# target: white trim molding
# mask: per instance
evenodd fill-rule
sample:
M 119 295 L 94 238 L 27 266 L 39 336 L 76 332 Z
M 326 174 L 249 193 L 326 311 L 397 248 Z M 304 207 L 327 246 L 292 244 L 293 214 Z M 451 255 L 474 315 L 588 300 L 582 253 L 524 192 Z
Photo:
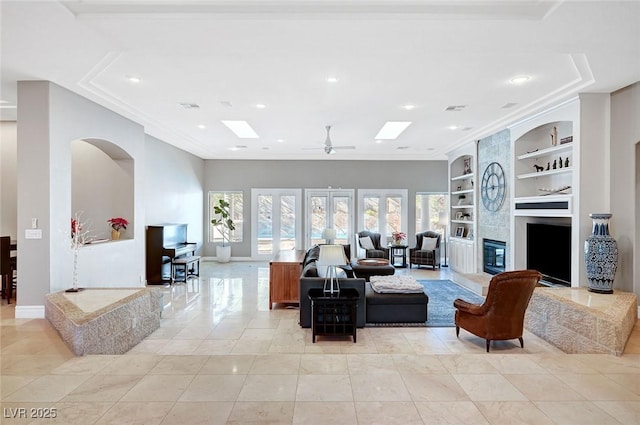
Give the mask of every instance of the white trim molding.
M 44 305 L 35 305 L 33 306 L 15 306 L 15 319 L 45 319 L 45 310 Z

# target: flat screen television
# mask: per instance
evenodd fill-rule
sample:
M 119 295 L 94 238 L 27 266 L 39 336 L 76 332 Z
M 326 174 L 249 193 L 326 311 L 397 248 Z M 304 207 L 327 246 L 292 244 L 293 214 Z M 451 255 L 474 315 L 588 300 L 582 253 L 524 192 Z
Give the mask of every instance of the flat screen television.
M 536 223 L 527 223 L 527 268 L 539 271 L 543 276 L 542 283 L 567 286 L 571 286 L 571 226 Z

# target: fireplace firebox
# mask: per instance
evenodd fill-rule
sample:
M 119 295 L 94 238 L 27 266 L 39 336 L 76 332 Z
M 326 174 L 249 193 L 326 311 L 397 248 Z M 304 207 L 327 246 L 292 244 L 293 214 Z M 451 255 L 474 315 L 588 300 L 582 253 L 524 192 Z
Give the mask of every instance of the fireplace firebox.
M 493 275 L 500 273 L 505 271 L 506 247 L 506 242 L 488 239 L 483 239 L 483 271 Z

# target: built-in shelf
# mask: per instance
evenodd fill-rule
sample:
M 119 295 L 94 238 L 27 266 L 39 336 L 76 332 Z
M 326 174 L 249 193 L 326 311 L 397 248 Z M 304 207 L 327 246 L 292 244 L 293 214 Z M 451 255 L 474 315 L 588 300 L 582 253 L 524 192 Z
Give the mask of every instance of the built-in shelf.
M 469 224 L 473 224 L 473 221 L 471 220 L 456 220 L 455 219 L 451 220 L 452 223 L 456 223 Z
M 456 191 L 451 192 L 451 195 L 457 195 L 462 194 L 473 193 L 474 191 L 474 189 L 472 188 L 470 189 L 468 189 Z
M 467 173 L 469 174 L 465 174 L 454 177 L 451 178 L 451 181 L 455 181 L 462 180 L 466 179 L 471 178 L 474 176 L 474 173 Z
M 525 179 L 538 177 L 568 173 L 572 172 L 572 167 L 564 167 L 560 168 L 538 172 L 523 174 L 517 176 L 518 179 Z
M 473 239 L 461 237 L 451 236 L 450 239 L 451 240 L 459 242 L 462 242 L 470 245 L 473 244 Z
M 532 158 L 537 158 L 543 156 L 567 151 L 571 151 L 573 147 L 572 143 L 567 143 L 555 146 L 519 155 L 516 159 L 521 160 Z
M 472 208 L 475 206 L 472 204 L 470 205 L 454 205 L 450 207 L 454 209 L 461 208 Z

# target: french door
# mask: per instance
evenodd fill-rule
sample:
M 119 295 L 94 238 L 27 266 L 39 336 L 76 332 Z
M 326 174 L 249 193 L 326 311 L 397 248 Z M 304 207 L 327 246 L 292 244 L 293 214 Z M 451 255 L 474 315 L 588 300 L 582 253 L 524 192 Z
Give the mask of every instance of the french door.
M 350 189 L 310 189 L 306 191 L 306 238 L 305 242 L 307 248 L 315 244 L 328 243 L 322 236 L 324 229 L 333 228 L 336 232 L 336 238 L 331 242 L 337 244 L 351 244 L 354 232 L 353 224 L 354 220 L 354 190 Z
M 252 258 L 270 260 L 275 253 L 281 250 L 288 250 L 301 247 L 302 237 L 301 214 L 301 189 L 252 189 L 252 238 Z

